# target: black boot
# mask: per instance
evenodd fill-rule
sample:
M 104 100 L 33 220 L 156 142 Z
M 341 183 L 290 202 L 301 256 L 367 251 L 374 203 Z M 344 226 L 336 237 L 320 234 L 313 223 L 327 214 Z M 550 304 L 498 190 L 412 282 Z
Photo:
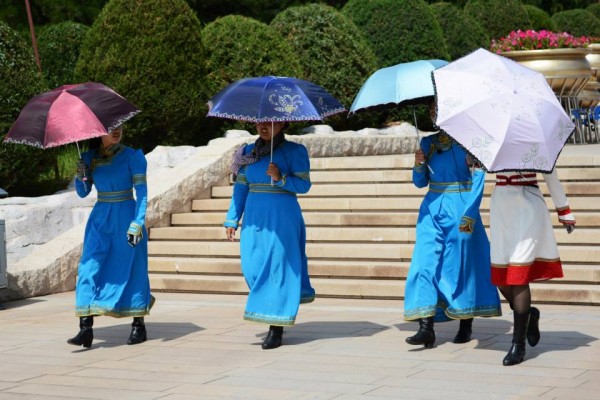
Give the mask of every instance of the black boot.
M 147 341 L 147 335 L 143 317 L 133 317 L 132 330 L 127 342 L 128 345 L 132 345 L 141 343 Z
M 283 326 L 275 326 L 271 325 L 268 333 L 262 344 L 262 349 L 273 349 L 281 346 L 282 342 Z
M 418 320 L 419 324 L 419 329 L 415 335 L 410 337 L 407 337 L 405 341 L 411 345 L 423 345 L 427 348 L 432 348 L 435 342 L 435 333 L 433 328 L 434 324 L 433 317 L 429 317 L 425 318 L 421 318 Z
M 525 343 L 527 327 L 529 322 L 529 317 L 530 313 L 524 313 L 522 314 L 514 313 L 514 318 L 513 339 L 511 348 L 503 360 L 503 365 L 507 366 L 519 364 L 523 361 L 526 353 L 526 347 Z
M 461 319 L 460 322 L 459 329 L 452 343 L 466 343 L 471 340 L 473 317 L 468 319 Z
M 527 341 L 531 347 L 535 347 L 538 343 L 540 339 L 539 322 L 540 315 L 540 311 L 535 307 L 530 307 L 530 315 L 529 322 L 527 330 Z
M 92 344 L 93 338 L 93 316 L 88 316 L 84 317 L 80 317 L 80 321 L 79 325 L 80 329 L 76 336 L 67 340 L 67 343 L 73 345 L 78 346 L 82 346 L 86 348 L 90 348 Z

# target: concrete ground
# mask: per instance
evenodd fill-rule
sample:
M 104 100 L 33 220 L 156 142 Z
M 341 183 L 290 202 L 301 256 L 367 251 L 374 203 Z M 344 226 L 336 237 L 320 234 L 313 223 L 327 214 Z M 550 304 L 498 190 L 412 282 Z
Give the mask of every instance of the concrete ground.
M 74 316 L 74 292 L 4 303 L 6 310 L 0 311 L 0 400 L 108 399 L 113 400 L 161 399 L 176 400 L 209 399 L 517 399 L 600 399 L 600 307 L 551 305 L 540 305 L 542 338 L 537 348 L 528 347 L 525 363 L 506 368 L 500 363 L 510 345 L 512 316 L 505 303 L 503 317 L 475 320 L 473 340 L 467 344 L 450 343 L 459 325 L 455 321 L 436 325 L 437 342 L 433 350 L 406 345 L 404 339 L 416 330 L 416 324 L 402 321 L 402 301 L 333 299 L 319 298 L 312 304 L 302 305 L 296 325 L 285 330 L 283 347 L 263 351 L 260 346 L 266 330 L 264 325 L 242 321 L 245 296 L 193 294 L 154 293 L 158 301 L 146 321 L 150 340 L 132 347 L 125 344 L 130 328 L 128 319 L 96 318 L 94 329 L 95 339 L 91 350 L 69 346 L 65 340 L 76 333 L 78 321 Z

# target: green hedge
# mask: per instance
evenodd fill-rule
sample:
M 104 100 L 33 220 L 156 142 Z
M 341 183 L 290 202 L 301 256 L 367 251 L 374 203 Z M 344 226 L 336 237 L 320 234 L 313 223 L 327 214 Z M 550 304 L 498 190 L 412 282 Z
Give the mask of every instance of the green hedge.
M 558 30 L 570 33 L 574 36 L 600 36 L 600 21 L 592 12 L 581 9 L 574 9 L 572 10 L 562 11 L 552 15 L 552 19 Z
M 376 58 L 358 29 L 352 22 L 332 7 L 316 4 L 289 8 L 276 16 L 271 24 L 291 45 L 300 58 L 304 74 L 303 78 L 320 85 L 337 98 L 348 108 L 365 80 L 376 68 Z
M 202 44 L 200 21 L 184 0 L 111 0 L 103 9 L 90 30 L 82 46 L 76 69 L 76 80 L 101 82 L 111 87 L 139 107 L 143 111 L 127 123 L 125 139 L 127 143 L 148 151 L 159 145 L 205 144 L 205 139 L 198 132 L 207 110 L 207 94 L 205 88 L 205 52 Z
M 556 31 L 556 27 L 553 21 L 549 15 L 543 10 L 535 6 L 531 5 L 524 5 L 531 23 L 531 29 L 536 31 L 547 30 L 552 31 Z
M 446 1 L 429 5 L 434 14 L 442 30 L 444 36 L 451 60 L 459 58 L 481 47 L 485 48 L 489 48 L 490 39 L 479 23 L 463 12 L 463 10 Z
M 600 18 L 600 3 L 595 3 L 586 7 L 586 10 L 590 12 L 596 16 L 598 18 Z
M 531 29 L 531 24 L 526 10 L 521 1 L 517 0 L 469 0 L 465 7 L 465 12 L 480 23 L 492 39 L 496 39 L 508 35 L 511 31 Z
M 19 34 L 10 28 L 4 23 L 0 21 L 0 86 L 0 148 L 0 186 L 6 190 L 12 195 L 26 195 L 28 185 L 36 181 L 39 175 L 49 169 L 53 169 L 56 161 L 56 153 L 52 151 L 46 151 L 25 145 L 4 143 L 3 139 L 18 116 L 20 111 L 34 95 L 38 94 L 47 89 L 34 61 L 33 52 L 30 44 L 24 41 Z
M 342 8 L 342 13 L 350 18 L 361 29 L 378 58 L 379 68 L 420 59 L 448 59 L 449 55 L 440 26 L 426 2 L 422 0 L 351 0 Z
M 302 69 L 299 56 L 278 31 L 263 23 L 247 17 L 236 15 L 231 15 L 219 19 L 206 25 L 202 32 L 202 37 L 207 56 L 207 83 L 208 93 L 213 95 L 230 83 L 244 77 L 273 75 L 297 77 L 302 75 Z
M 74 79 L 75 66 L 77 62 L 81 45 L 90 27 L 72 22 L 64 22 L 58 24 L 46 26 L 41 30 L 38 39 L 39 53 L 41 61 L 43 74 L 49 87 L 54 88 L 64 84 L 76 83 Z

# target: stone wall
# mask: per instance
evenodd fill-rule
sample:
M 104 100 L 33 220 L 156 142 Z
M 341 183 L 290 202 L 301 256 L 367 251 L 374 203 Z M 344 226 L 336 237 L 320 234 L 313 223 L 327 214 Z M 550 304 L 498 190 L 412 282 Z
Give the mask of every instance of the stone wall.
M 68 192 L 36 200 L 8 198 L 0 201 L 0 219 L 5 219 L 7 227 L 7 241 L 11 246 L 8 268 L 8 288 L 0 291 L 0 301 L 30 297 L 73 290 L 75 286 L 77 267 L 81 251 L 85 222 L 95 200 L 95 193 L 82 201 L 72 190 Z M 196 148 L 188 146 L 173 148 L 159 147 L 147 155 L 148 163 L 148 185 L 149 189 L 146 221 L 147 227 L 168 225 L 170 214 L 183 210 L 190 210 L 192 199 L 210 197 L 210 187 L 228 182 L 230 161 L 234 151 L 243 143 L 250 143 L 257 138 L 244 131 L 229 131 L 225 137 L 213 140 L 206 146 Z M 368 128 L 360 131 L 334 132 L 327 125 L 319 125 L 307 128 L 304 136 L 288 136 L 288 140 L 305 144 L 311 157 L 330 157 L 413 153 L 416 149 L 417 139 L 414 126 L 407 123 L 379 130 Z

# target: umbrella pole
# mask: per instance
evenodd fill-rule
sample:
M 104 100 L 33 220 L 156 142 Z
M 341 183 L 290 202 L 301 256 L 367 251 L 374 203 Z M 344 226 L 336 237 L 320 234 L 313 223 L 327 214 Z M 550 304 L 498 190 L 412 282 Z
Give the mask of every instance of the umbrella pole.
M 415 106 L 413 106 L 413 110 L 414 124 L 416 132 L 417 138 L 417 142 L 419 145 L 420 141 L 420 137 L 419 132 L 417 125 L 417 121 L 416 112 Z
M 274 121 L 270 121 L 272 122 L 271 138 L 270 147 L 271 145 L 270 158 L 270 163 L 274 162 L 273 161 L 273 148 L 274 130 Z M 274 182 L 272 176 L 271 179 L 271 186 L 274 186 Z

